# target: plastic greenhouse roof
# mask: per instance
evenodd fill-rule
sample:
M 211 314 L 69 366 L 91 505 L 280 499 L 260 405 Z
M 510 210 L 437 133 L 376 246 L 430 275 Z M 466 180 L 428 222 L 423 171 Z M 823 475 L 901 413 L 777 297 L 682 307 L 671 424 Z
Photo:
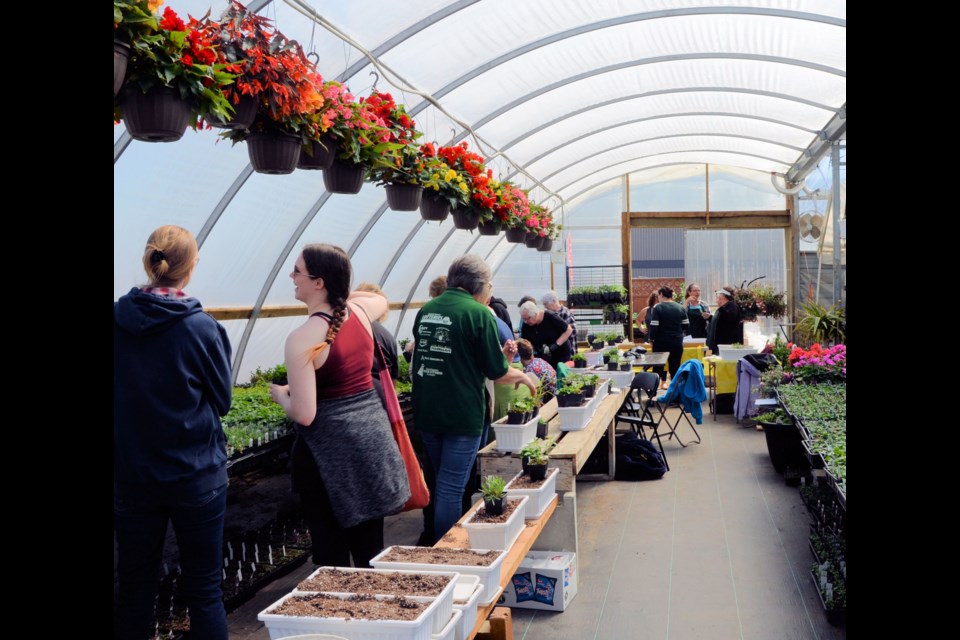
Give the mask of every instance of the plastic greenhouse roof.
M 463 139 L 489 157 L 495 173 L 531 188 L 531 197 L 555 210 L 620 177 L 671 166 L 711 163 L 802 179 L 845 133 L 846 71 L 845 2 L 829 0 L 757 0 L 576 2 L 565 0 L 419 0 L 410 4 L 390 1 L 248 0 L 247 6 L 272 19 L 277 29 L 319 56 L 318 69 L 325 78 L 343 80 L 355 95 L 367 95 L 374 85 L 407 105 L 427 139 L 446 144 Z M 131 141 L 122 124 L 115 127 L 115 296 L 143 280 L 139 259 L 147 234 L 161 224 L 179 224 L 197 233 L 204 261 L 217 267 L 199 269 L 189 289 L 208 307 L 255 307 L 291 303 L 286 279 L 296 251 L 304 242 L 320 240 L 341 245 L 354 257 L 355 281 L 375 281 L 389 291 L 394 302 L 425 299 L 428 282 L 456 256 L 468 250 L 501 261 L 508 255 L 505 241 L 453 231 L 451 224 L 422 223 L 417 215 L 386 210 L 384 190 L 369 184 L 356 196 L 328 195 L 318 172 L 298 171 L 284 177 L 253 174 L 244 144 L 217 143 L 216 131 L 188 132 L 174 145 Z M 180 15 L 222 12 L 226 0 L 166 0 Z M 372 62 L 357 47 L 369 52 L 381 66 L 374 76 Z

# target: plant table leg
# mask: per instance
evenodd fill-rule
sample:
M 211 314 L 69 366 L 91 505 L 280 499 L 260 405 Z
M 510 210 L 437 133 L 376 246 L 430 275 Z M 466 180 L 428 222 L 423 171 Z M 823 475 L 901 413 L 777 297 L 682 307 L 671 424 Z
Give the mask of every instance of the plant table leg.
M 512 619 L 510 607 L 496 607 L 475 636 L 476 640 L 513 640 Z

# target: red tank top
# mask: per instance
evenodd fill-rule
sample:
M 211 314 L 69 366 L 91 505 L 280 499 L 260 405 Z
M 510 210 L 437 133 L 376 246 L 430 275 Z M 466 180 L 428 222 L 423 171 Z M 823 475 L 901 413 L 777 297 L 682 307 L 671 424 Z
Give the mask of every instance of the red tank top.
M 362 392 L 373 388 L 371 372 L 373 361 L 373 340 L 353 310 L 344 322 L 332 345 L 328 346 L 329 354 L 323 366 L 315 371 L 318 399 L 338 398 Z M 330 318 L 325 314 L 318 313 L 313 315 L 320 315 L 329 322 Z

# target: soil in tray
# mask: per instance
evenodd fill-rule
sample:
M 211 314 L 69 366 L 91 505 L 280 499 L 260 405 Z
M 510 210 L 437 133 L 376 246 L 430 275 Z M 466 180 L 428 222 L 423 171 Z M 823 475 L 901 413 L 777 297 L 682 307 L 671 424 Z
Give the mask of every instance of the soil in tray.
M 290 616 L 306 616 L 373 620 L 394 620 L 411 621 L 417 619 L 431 603 L 411 601 L 403 597 L 380 599 L 367 595 L 356 595 L 344 598 L 323 594 L 293 596 L 279 606 L 266 613 Z
M 467 566 L 490 566 L 501 555 L 503 551 L 493 550 L 480 552 L 464 549 L 456 549 L 421 547 L 394 547 L 391 551 L 380 559 L 385 562 L 416 563 Z
M 400 573 L 383 574 L 366 571 L 343 571 L 335 569 L 323 569 L 315 576 L 300 583 L 297 588 L 302 591 L 316 591 L 395 595 L 438 596 L 451 580 L 452 576 L 441 576 Z
M 539 489 L 549 478 L 550 471 L 549 468 L 547 472 L 548 476 L 542 480 L 532 481 L 529 476 L 523 475 L 513 480 L 507 487 L 507 492 L 511 489 L 523 490 L 532 489 Z
M 473 524 L 484 523 L 496 523 L 501 524 L 507 522 L 511 514 L 515 511 L 519 504 L 520 500 L 509 500 L 509 498 L 503 508 L 503 514 L 494 516 L 488 515 L 485 507 L 480 507 L 471 518 L 469 522 Z

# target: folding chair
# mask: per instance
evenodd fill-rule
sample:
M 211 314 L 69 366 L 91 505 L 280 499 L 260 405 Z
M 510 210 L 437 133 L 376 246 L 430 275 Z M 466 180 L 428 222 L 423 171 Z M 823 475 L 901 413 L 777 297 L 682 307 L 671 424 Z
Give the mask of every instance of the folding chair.
M 687 446 L 681 440 L 676 430 L 681 420 L 685 420 L 696 436 L 696 441 L 688 444 L 701 444 L 701 438 L 695 427 L 694 423 L 690 421 L 687 409 L 695 412 L 694 416 L 698 423 L 702 423 L 702 409 L 700 405 L 707 398 L 702 365 L 698 360 L 688 360 L 678 370 L 669 387 L 663 395 L 653 399 L 661 411 L 662 419 L 669 429 L 668 438 L 676 437 L 678 443 L 683 447 Z M 680 412 L 676 420 L 671 424 L 665 413 L 668 408 L 676 408 Z
M 650 428 L 653 438 L 657 439 L 658 446 L 666 466 L 669 471 L 669 464 L 662 446 L 658 429 L 664 418 L 662 409 L 656 400 L 660 379 L 656 373 L 648 372 L 639 372 L 634 377 L 620 409 L 615 417 L 615 421 L 629 424 L 639 436 L 652 442 L 645 434 L 644 427 Z M 659 414 L 655 420 L 652 410 L 655 406 Z

